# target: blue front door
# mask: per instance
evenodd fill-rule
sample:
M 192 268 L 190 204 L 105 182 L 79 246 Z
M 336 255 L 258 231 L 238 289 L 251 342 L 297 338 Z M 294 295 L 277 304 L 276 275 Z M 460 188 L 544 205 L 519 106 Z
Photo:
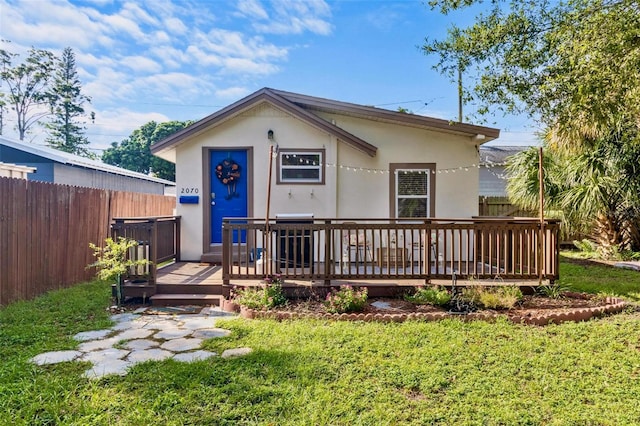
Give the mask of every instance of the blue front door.
M 229 217 L 247 217 L 248 213 L 247 150 L 213 150 L 210 155 L 211 167 L 211 243 L 222 243 L 222 219 Z M 241 241 L 245 240 L 244 234 Z

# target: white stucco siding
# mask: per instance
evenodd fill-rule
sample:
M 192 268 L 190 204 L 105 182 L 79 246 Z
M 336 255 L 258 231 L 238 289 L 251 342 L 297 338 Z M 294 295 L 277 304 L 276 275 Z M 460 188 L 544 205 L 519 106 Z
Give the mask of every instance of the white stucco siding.
M 388 171 L 391 163 L 435 163 L 439 172 L 432 176 L 436 181 L 435 217 L 462 218 L 477 215 L 478 179 L 478 169 L 470 166 L 479 162 L 475 144 L 471 139 L 456 135 L 422 129 L 360 119 L 344 116 L 332 116 L 326 115 L 327 119 L 334 119 L 337 125 L 378 147 L 377 155 L 372 158 L 344 144 L 338 144 L 337 180 L 338 217 L 388 217 L 390 212 L 389 199 L 390 184 Z M 365 169 L 384 170 L 384 174 L 369 172 Z
M 266 205 L 270 142 L 267 137 L 267 131 L 274 130 L 274 143 L 281 149 L 325 149 L 326 162 L 335 163 L 337 153 L 335 137 L 317 129 L 268 104 L 261 104 L 224 123 L 194 137 L 177 147 L 176 156 L 176 181 L 178 198 L 183 189 L 197 188 L 200 198 L 200 204 L 177 204 L 177 214 L 182 216 L 181 226 L 182 236 L 181 242 L 183 259 L 188 260 L 199 259 L 206 243 L 202 238 L 209 238 L 203 232 L 206 209 L 211 201 L 209 195 L 204 193 L 210 170 L 204 170 L 202 165 L 206 163 L 206 149 L 226 147 L 233 148 L 253 148 L 253 168 L 246 173 L 253 191 L 253 199 L 250 205 L 249 216 L 264 217 L 266 213 Z M 312 213 L 316 217 L 334 217 L 336 213 L 336 200 L 335 193 L 336 177 L 335 168 L 325 168 L 325 185 L 301 185 L 277 184 L 277 158 L 273 158 L 272 168 L 270 218 L 282 213 Z

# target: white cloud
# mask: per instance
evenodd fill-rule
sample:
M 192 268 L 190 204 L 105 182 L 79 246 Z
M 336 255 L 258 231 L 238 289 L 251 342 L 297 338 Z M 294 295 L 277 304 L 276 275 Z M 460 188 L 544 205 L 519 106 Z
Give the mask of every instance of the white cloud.
M 139 56 L 131 56 L 125 57 L 120 61 L 122 65 L 131 69 L 137 72 L 150 74 L 151 73 L 158 73 L 162 71 L 162 66 L 155 61 L 146 57 L 137 55 Z
M 272 61 L 286 59 L 288 53 L 287 49 L 278 47 L 265 41 L 260 37 L 247 37 L 239 32 L 215 29 L 206 34 L 197 34 L 194 40 L 195 44 L 188 47 L 187 52 L 198 64 L 211 67 L 219 67 L 222 73 L 236 72 L 265 75 L 276 72 L 278 68 Z
M 3 38 L 25 44 L 45 48 L 53 46 L 70 46 L 78 48 L 87 48 L 99 40 L 103 43 L 107 41 L 102 36 L 102 32 L 99 24 L 91 19 L 86 12 L 87 9 L 78 8 L 65 2 L 45 3 L 40 7 L 34 7 L 34 4 L 41 4 L 25 1 L 19 1 L 11 4 L 0 0 L 0 24 Z
M 278 71 L 280 69 L 275 65 L 264 62 L 256 62 L 249 59 L 241 58 L 227 58 L 223 60 L 224 68 L 224 73 L 241 73 L 259 75 L 265 75 L 272 74 Z
M 268 19 L 268 15 L 266 11 L 258 0 L 239 0 L 237 7 L 241 14 L 245 16 L 260 19 Z
M 328 4 L 323 0 L 296 1 L 282 0 L 273 1 L 273 10 L 270 18 L 262 18 L 260 22 L 254 22 L 253 25 L 256 31 L 264 33 L 285 34 L 300 34 L 306 31 L 321 35 L 326 35 L 330 34 L 332 30 L 332 26 L 327 19 L 331 17 L 331 10 Z M 259 18 L 254 15 L 253 18 Z
M 105 32 L 121 37 L 125 34 L 128 34 L 132 39 L 141 40 L 145 38 L 145 34 L 137 23 L 130 19 L 120 15 L 103 15 L 102 17 L 103 27 L 105 28 Z
M 149 55 L 156 57 L 160 61 L 168 68 L 175 69 L 180 68 L 183 64 L 188 62 L 190 58 L 188 53 L 182 50 L 176 48 L 170 45 L 163 45 L 151 46 L 148 51 Z
M 163 23 L 167 30 L 168 31 L 173 34 L 184 34 L 188 32 L 188 28 L 183 21 L 174 17 L 170 17 L 172 18 L 165 19 Z
M 226 99 L 238 99 L 243 97 L 247 95 L 252 91 L 244 87 L 230 87 L 225 89 L 216 90 L 215 95 L 216 97 Z
M 95 123 L 88 123 L 86 133 L 91 143 L 91 147 L 97 149 L 104 149 L 109 148 L 112 142 L 120 142 L 128 137 L 134 130 L 151 121 L 162 122 L 171 121 L 166 115 L 155 112 L 138 112 L 125 108 L 115 108 L 96 111 L 96 118 Z
M 158 26 L 159 22 L 156 18 L 151 16 L 136 3 L 129 2 L 124 4 L 121 15 L 132 21 L 144 23 L 148 25 L 154 26 Z

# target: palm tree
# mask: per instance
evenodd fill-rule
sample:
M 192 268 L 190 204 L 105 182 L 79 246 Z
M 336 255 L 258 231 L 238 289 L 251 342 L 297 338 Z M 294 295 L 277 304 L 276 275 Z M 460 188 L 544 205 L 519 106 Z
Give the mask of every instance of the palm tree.
M 603 257 L 615 257 L 625 250 L 640 250 L 640 139 L 637 128 L 633 123 L 627 125 L 621 124 L 611 129 L 608 134 L 599 137 L 582 139 L 580 147 L 557 142 L 554 132 L 548 132 L 544 139 L 545 155 L 543 163 L 546 210 L 560 212 L 566 226 L 570 231 L 589 235 L 596 244 Z M 507 167 L 509 178 L 507 190 L 513 203 L 524 208 L 537 208 L 539 200 L 538 154 L 535 148 L 513 156 Z

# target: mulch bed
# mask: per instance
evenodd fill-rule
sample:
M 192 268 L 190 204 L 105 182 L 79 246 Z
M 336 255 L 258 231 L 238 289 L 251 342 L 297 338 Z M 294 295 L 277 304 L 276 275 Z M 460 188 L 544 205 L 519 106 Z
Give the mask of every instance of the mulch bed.
M 628 305 L 624 300 L 610 297 L 600 298 L 585 294 L 567 292 L 559 300 L 535 295 L 527 295 L 515 308 L 508 310 L 493 310 L 485 309 L 462 315 L 448 312 L 446 309 L 429 305 L 416 305 L 401 299 L 382 298 L 370 299 L 362 312 L 346 314 L 328 314 L 321 300 L 304 300 L 292 301 L 285 307 L 267 311 L 261 311 L 242 308 L 241 315 L 246 318 L 265 318 L 281 320 L 305 318 L 394 322 L 401 322 L 407 320 L 424 320 L 431 321 L 454 317 L 466 320 L 494 320 L 500 316 L 505 317 L 514 322 L 535 325 L 542 325 L 572 321 L 582 321 L 601 316 L 620 312 Z

